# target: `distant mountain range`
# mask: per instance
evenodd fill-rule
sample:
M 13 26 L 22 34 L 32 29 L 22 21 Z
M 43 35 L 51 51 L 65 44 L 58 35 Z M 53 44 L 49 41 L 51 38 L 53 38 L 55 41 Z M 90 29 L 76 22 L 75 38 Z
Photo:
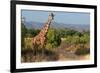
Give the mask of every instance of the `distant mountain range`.
M 60 29 L 65 28 L 67 28 L 79 31 L 81 31 L 85 30 L 86 31 L 90 29 L 90 25 L 88 24 L 67 24 L 54 22 L 49 26 L 52 28 L 56 28 L 57 29 L 62 28 Z M 44 23 L 38 22 L 26 22 L 23 24 L 27 27 L 25 28 L 31 29 L 32 28 L 37 29 L 41 29 L 43 27 Z

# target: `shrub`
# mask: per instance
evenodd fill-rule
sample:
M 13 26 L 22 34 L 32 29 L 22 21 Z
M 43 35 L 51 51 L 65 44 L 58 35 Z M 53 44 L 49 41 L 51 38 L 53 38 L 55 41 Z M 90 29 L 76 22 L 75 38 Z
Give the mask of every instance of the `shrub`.
M 86 43 L 90 42 L 90 36 L 89 35 L 84 33 L 84 35 L 80 37 L 80 43 L 86 44 Z
M 52 29 L 49 29 L 48 33 L 47 34 L 47 39 L 46 48 L 54 48 L 59 46 L 61 42 L 61 36 L 60 38 L 59 34 L 57 34 L 56 30 Z
M 76 51 L 75 54 L 78 55 L 85 55 L 90 53 L 90 48 L 86 48 L 83 43 Z
M 66 42 L 67 44 L 71 44 L 72 40 L 72 36 L 67 36 L 66 38 Z
M 79 44 L 80 40 L 80 37 L 76 35 L 72 37 L 72 44 Z
M 25 40 L 24 41 L 25 43 L 24 42 L 25 46 L 24 44 L 24 49 L 32 49 L 32 38 L 28 37 L 23 39 Z

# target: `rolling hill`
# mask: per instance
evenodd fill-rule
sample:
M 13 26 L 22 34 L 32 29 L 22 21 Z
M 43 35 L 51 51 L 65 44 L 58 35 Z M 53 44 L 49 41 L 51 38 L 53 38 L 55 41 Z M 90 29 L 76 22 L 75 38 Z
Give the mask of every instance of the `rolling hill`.
M 62 28 L 67 28 L 79 31 L 81 31 L 85 30 L 86 31 L 90 29 L 90 25 L 88 24 L 69 24 L 65 23 L 67 24 L 61 23 L 53 22 L 50 27 L 53 28 L 57 29 Z M 43 27 L 44 23 L 38 22 L 26 22 L 23 24 L 27 27 L 25 28 L 32 29 L 32 28 L 35 29 L 41 29 Z

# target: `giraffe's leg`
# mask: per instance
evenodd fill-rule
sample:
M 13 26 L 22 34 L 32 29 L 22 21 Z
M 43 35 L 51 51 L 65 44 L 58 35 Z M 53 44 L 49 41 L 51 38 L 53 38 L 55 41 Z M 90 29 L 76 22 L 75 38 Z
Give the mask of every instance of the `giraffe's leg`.
M 36 39 L 34 38 L 32 45 L 33 55 L 33 59 L 35 60 L 33 60 L 35 63 L 36 59 L 36 54 L 37 56 L 36 49 Z
M 33 54 L 36 55 L 36 39 L 35 37 L 32 44 Z
M 41 55 L 43 59 L 45 51 L 44 47 L 45 49 L 44 43 L 44 39 L 41 43 L 41 53 L 43 55 Z
M 34 55 L 34 45 L 36 44 L 32 43 L 32 49 Z

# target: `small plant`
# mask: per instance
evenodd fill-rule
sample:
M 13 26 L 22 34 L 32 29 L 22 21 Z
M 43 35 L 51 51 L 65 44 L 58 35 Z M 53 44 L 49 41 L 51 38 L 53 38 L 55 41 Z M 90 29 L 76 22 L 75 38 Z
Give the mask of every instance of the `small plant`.
M 83 45 L 81 46 L 76 50 L 75 54 L 78 55 L 85 55 L 90 53 L 90 48 L 87 48 Z

